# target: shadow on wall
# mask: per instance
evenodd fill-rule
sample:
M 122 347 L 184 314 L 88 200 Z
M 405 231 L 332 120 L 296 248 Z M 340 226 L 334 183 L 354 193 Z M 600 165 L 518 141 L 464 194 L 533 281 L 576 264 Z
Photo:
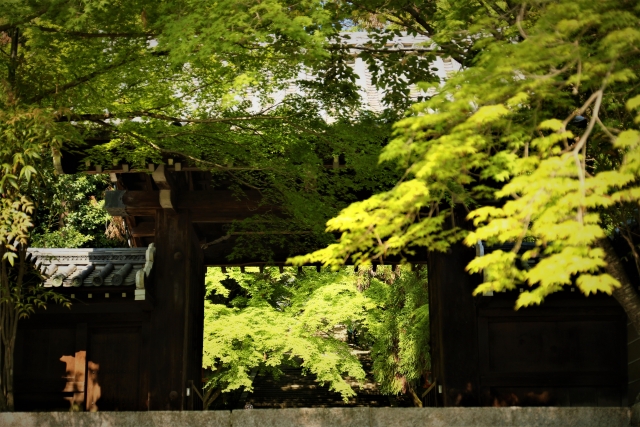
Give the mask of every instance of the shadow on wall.
M 63 390 L 66 396 L 65 400 L 69 401 L 71 411 L 76 412 L 83 410 L 83 404 L 86 402 L 84 410 L 91 412 L 97 412 L 98 408 L 97 403 L 101 396 L 101 388 L 98 381 L 99 364 L 91 361 L 86 362 L 86 351 L 75 352 L 75 356 L 67 355 L 63 355 L 59 360 L 66 364 L 66 373 L 64 379 L 67 381 Z M 84 374 L 88 371 L 88 375 Z

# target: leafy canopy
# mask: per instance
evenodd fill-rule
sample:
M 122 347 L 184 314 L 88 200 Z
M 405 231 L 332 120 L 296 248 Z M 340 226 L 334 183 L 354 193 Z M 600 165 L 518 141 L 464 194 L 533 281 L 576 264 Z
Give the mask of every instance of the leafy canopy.
M 348 4 L 317 1 L 292 2 L 279 0 L 261 1 L 184 2 L 136 0 L 125 4 L 94 0 L 78 3 L 61 0 L 12 2 L 8 13 L 0 19 L 0 46 L 7 55 L 0 55 L 0 79 L 11 82 L 11 96 L 22 105 L 37 106 L 50 114 L 51 126 L 60 129 L 66 150 L 79 149 L 93 165 L 106 166 L 123 161 L 135 168 L 177 157 L 195 166 L 214 172 L 214 183 L 221 187 L 260 189 L 266 202 L 283 206 L 291 231 L 307 233 L 308 239 L 297 244 L 291 253 L 301 253 L 333 240 L 323 232 L 323 223 L 351 202 L 390 187 L 398 178 L 395 168 L 376 168 L 377 156 L 388 138 L 390 125 L 397 115 L 393 110 L 381 116 L 357 112 L 361 103 L 356 89 L 351 52 L 338 42 L 340 33 L 352 12 Z M 434 52 L 386 52 L 380 48 L 391 35 L 381 33 L 373 45 L 374 50 L 361 53 L 378 84 L 389 89 L 391 106 L 407 106 L 409 99 L 408 83 L 435 79 L 427 64 Z M 262 222 L 264 230 L 254 222 L 243 227 L 254 231 L 282 230 L 281 224 Z M 302 93 L 276 97 L 275 92 L 295 84 L 303 89 Z M 344 168 L 337 172 L 326 167 L 337 157 Z M 330 125 L 325 119 L 328 112 L 336 119 Z M 400 68 L 405 69 L 406 78 L 398 79 Z
M 243 387 L 252 391 L 252 373 L 280 375 L 282 366 L 302 366 L 304 372 L 315 375 L 318 382 L 341 394 L 345 401 L 356 394 L 347 380 L 363 381 L 365 376 L 361 363 L 350 347 L 336 332 L 340 326 L 357 333 L 361 347 L 370 348 L 375 376 L 384 394 L 398 394 L 416 387 L 430 366 L 428 354 L 429 328 L 425 271 L 412 272 L 406 268 L 393 271 L 389 268 L 356 272 L 350 267 L 337 272 L 319 272 L 305 268 L 301 274 L 288 267 L 281 273 L 275 268 L 266 267 L 262 272 L 230 268 L 225 274 L 218 268 L 210 268 L 206 274 L 207 300 L 205 304 L 204 367 L 212 371 L 207 387 L 227 392 Z
M 507 242 L 517 242 L 511 252 L 498 250 L 472 261 L 466 268 L 471 272 L 485 271 L 486 282 L 474 291 L 511 289 L 524 282 L 532 289 L 519 295 L 517 307 L 540 303 L 546 296 L 574 282 L 585 295 L 597 292 L 611 293 L 620 284 L 618 279 L 603 271 L 605 252 L 597 242 L 619 224 L 635 221 L 636 213 L 625 217 L 628 202 L 638 208 L 637 163 L 639 140 L 637 110 L 640 103 L 637 83 L 640 5 L 624 0 L 558 2 L 527 2 L 512 8 L 509 1 L 494 9 L 476 4 L 473 21 L 464 39 L 472 58 L 465 69 L 450 78 L 430 100 L 413 105 L 405 118 L 395 124 L 394 138 L 384 149 L 379 161 L 395 163 L 406 169 L 405 178 L 390 191 L 382 192 L 362 202 L 354 203 L 327 223 L 327 231 L 343 233 L 339 242 L 294 262 L 319 262 L 336 267 L 347 254 L 363 264 L 388 255 L 403 254 L 416 245 L 439 251 L 462 239 L 470 246 L 482 241 L 489 246 Z M 462 13 L 469 2 L 434 2 L 434 6 L 443 17 L 438 38 L 461 32 L 451 17 Z M 473 227 L 453 221 L 461 205 L 468 210 Z M 544 258 L 531 269 L 521 270 L 519 260 L 539 256 Z M 524 239 L 535 241 L 535 248 L 520 255 L 520 244 Z

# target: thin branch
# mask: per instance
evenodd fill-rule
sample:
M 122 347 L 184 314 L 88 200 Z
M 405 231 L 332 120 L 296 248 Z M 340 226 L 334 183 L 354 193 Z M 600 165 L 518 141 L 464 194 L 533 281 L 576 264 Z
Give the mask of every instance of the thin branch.
M 76 87 L 93 79 L 107 72 L 132 62 L 138 58 L 130 58 L 125 60 L 115 63 L 81 77 L 74 81 L 49 89 L 30 99 L 29 102 L 35 103 L 43 99 L 48 96 Z
M 232 236 L 230 233 L 219 238 L 207 243 L 201 245 L 201 249 L 205 249 L 209 247 L 210 246 L 218 244 L 223 242 L 231 238 Z
M 586 110 L 597 97 L 599 92 L 595 92 L 587 100 L 580 109 L 576 110 L 569 115 L 564 121 L 562 126 L 559 130 L 559 132 L 563 132 L 566 131 L 566 127 L 573 118 L 584 113 Z
M 507 11 L 498 6 L 496 2 L 492 0 L 485 0 L 486 3 L 493 11 L 502 16 L 502 15 L 506 13 Z
M 262 193 L 262 189 L 251 184 L 242 179 L 237 177 L 228 167 L 224 171 L 229 174 L 232 178 L 236 180 L 242 184 L 248 187 L 256 190 Z
M 585 131 L 578 142 L 574 147 L 573 152 L 576 153 L 580 151 L 582 147 L 586 142 L 590 135 L 597 120 L 603 96 L 603 89 L 600 89 L 593 94 L 591 98 L 595 97 L 595 104 L 592 112 L 592 116 L 586 130 Z M 586 108 L 588 104 L 586 104 L 579 110 L 581 114 Z
M 523 2 L 521 6 L 520 10 L 516 18 L 516 24 L 518 28 L 520 34 L 523 39 L 527 39 L 528 37 L 522 26 L 522 19 L 523 21 L 526 6 L 526 2 Z
M 212 167 L 216 169 L 224 170 L 228 170 L 230 168 L 215 163 L 204 160 L 198 159 L 192 156 L 183 153 L 178 151 L 164 149 L 159 146 L 153 142 L 149 141 L 133 132 L 123 131 L 119 129 L 115 126 L 109 123 L 100 120 L 96 120 L 96 122 L 106 127 L 113 129 L 115 128 L 118 131 L 130 136 L 135 139 L 141 142 L 150 146 L 159 152 L 167 154 L 173 154 L 181 156 L 200 163 L 207 164 Z M 253 169 L 247 168 L 249 170 L 257 170 Z
M 72 31 L 62 31 L 52 28 L 37 25 L 33 26 L 44 32 L 57 33 L 66 36 L 76 37 L 83 38 L 148 38 L 157 37 L 157 34 L 151 33 L 144 33 L 128 32 L 120 33 L 116 32 L 112 33 L 92 33 Z
M 485 8 L 487 8 L 490 14 L 492 11 L 498 15 L 498 17 L 507 21 L 509 25 L 514 25 L 516 21 L 517 17 L 513 12 L 514 9 L 507 4 L 507 9 L 504 9 L 500 6 L 493 0 L 485 0 Z
M 610 132 L 608 128 L 604 125 L 599 117 L 596 117 L 597 122 L 605 133 L 608 135 L 612 142 L 613 143 L 618 138 Z
M 575 60 L 569 63 L 560 69 L 558 69 L 554 70 L 549 73 L 544 75 L 526 74 L 524 74 L 528 77 L 536 79 L 546 79 L 555 77 L 566 71 L 579 61 L 576 58 Z
M 98 121 L 110 119 L 133 119 L 139 117 L 146 117 L 173 122 L 192 123 L 223 123 L 240 121 L 261 120 L 283 120 L 293 118 L 290 116 L 276 116 L 260 115 L 220 118 L 198 119 L 180 117 L 176 117 L 158 113 L 154 113 L 147 111 L 130 111 L 132 112 L 93 114 L 72 114 L 64 116 L 60 116 L 55 120 L 59 122 L 72 121 Z
M 388 21 L 395 25 L 402 26 L 411 31 L 413 31 L 421 35 L 429 37 L 430 33 L 424 30 L 420 29 L 408 22 L 407 22 L 400 17 L 396 15 L 387 15 L 386 17 Z
M 415 21 L 420 25 L 431 35 L 435 33 L 434 29 L 421 15 L 419 10 L 415 8 L 410 5 L 406 5 L 403 9 L 412 16 Z
M 578 207 L 577 219 L 580 224 L 583 224 L 584 217 L 584 213 L 586 209 L 584 200 L 586 196 L 585 179 L 585 166 L 584 159 L 586 156 L 586 142 L 595 124 L 600 108 L 603 95 L 603 88 L 593 94 L 596 95 L 594 109 L 593 107 L 592 116 L 586 130 L 583 134 L 580 139 L 575 145 L 572 154 L 578 170 L 578 175 L 580 183 L 581 203 L 579 209 Z M 578 154 L 582 150 L 583 159 L 581 161 Z
M 582 67 L 582 62 L 580 57 L 578 57 L 577 74 L 577 80 L 576 85 L 573 89 L 572 93 L 576 96 L 579 92 L 579 89 L 581 81 Z
M 212 85 L 220 83 L 221 82 L 210 82 L 196 87 L 195 88 L 184 93 L 178 97 L 173 99 L 173 100 L 166 104 L 150 108 L 149 111 L 154 110 L 158 110 L 164 108 L 165 108 L 186 97 L 198 91 L 208 87 Z
M 349 46 L 349 49 L 364 51 L 381 53 L 404 52 L 430 52 L 435 49 L 430 48 L 418 47 L 412 48 L 390 48 L 386 49 L 365 47 L 366 46 Z

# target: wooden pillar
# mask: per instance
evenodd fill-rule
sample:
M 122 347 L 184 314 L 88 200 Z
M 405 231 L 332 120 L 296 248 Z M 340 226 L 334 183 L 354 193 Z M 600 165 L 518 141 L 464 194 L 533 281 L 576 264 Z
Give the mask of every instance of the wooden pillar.
M 201 371 L 203 318 L 202 313 L 204 301 L 204 278 L 203 255 L 194 232 L 188 213 L 172 213 L 167 210 L 158 210 L 156 217 L 154 276 L 153 290 L 154 306 L 148 331 L 149 335 L 149 371 L 148 406 L 150 410 L 185 410 L 187 400 L 186 391 L 188 380 L 199 380 Z
M 476 306 L 472 292 L 481 279 L 465 272 L 465 267 L 475 255 L 475 251 L 459 243 L 452 246 L 447 253 L 434 252 L 429 254 L 428 266 L 430 311 L 432 372 L 435 379 L 442 388 L 442 393 L 438 390 L 438 403 L 447 406 L 477 406 L 479 402 L 478 351 Z

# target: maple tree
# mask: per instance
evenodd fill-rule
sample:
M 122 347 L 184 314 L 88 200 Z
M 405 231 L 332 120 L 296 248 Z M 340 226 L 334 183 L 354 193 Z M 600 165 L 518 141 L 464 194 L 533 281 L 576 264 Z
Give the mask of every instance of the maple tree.
M 520 294 L 515 308 L 541 303 L 547 295 L 574 284 L 586 295 L 597 292 L 612 294 L 620 302 L 636 329 L 640 331 L 640 300 L 609 238 L 621 235 L 630 243 L 629 252 L 638 260 L 637 240 L 638 214 L 638 152 L 640 137 L 637 127 L 640 102 L 637 82 L 640 11 L 637 2 L 614 1 L 494 2 L 399 2 L 400 7 L 388 11 L 383 3 L 371 2 L 370 14 L 390 14 L 401 25 L 415 25 L 439 40 L 454 42 L 465 68 L 436 89 L 436 96 L 412 106 L 406 117 L 396 123 L 394 137 L 380 156 L 381 162 L 394 162 L 407 171 L 393 189 L 355 203 L 328 222 L 328 231 L 341 233 L 340 241 L 294 262 L 318 262 L 337 267 L 347 255 L 362 264 L 390 255 L 401 254 L 417 246 L 443 251 L 459 240 L 471 246 L 481 241 L 490 246 L 507 242 L 516 243 L 511 251 L 496 250 L 469 263 L 468 272 L 485 272 L 485 281 L 474 292 L 499 291 L 526 284 L 530 289 Z M 466 207 L 471 226 L 452 222 L 457 208 Z M 421 7 L 430 12 L 424 24 L 409 17 Z M 540 262 L 530 269 L 521 268 L 521 261 L 540 256 Z M 520 253 L 523 240 L 535 242 L 535 248 Z M 454 18 L 467 15 L 467 22 Z

